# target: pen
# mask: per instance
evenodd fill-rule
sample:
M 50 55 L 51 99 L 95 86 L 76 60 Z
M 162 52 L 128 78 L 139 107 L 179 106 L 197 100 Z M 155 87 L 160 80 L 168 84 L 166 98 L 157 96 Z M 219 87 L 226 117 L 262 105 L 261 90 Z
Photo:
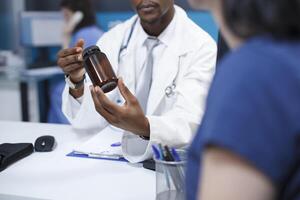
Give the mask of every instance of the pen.
M 171 187 L 169 177 L 169 173 L 167 169 L 164 165 L 165 164 L 161 164 L 162 170 L 165 175 L 165 177 L 167 182 L 167 186 L 170 191 L 170 189 Z M 166 161 L 162 145 L 159 143 L 158 145 L 158 149 L 156 150 L 159 150 L 160 158 L 160 159 L 164 161 L 165 159 Z
M 171 148 L 171 150 L 173 157 L 176 162 L 180 162 L 182 161 L 178 153 L 175 148 Z M 179 167 L 178 166 L 178 171 L 180 176 L 183 181 L 184 179 L 184 172 L 183 168 Z
M 171 148 L 171 150 L 173 157 L 176 162 L 181 162 L 181 159 L 178 153 L 175 148 Z M 180 167 L 178 167 L 178 172 L 181 180 L 184 180 L 184 170 Z M 184 187 L 183 185 L 182 187 Z
M 118 142 L 111 144 L 111 147 L 117 147 L 121 146 L 121 142 Z
M 169 171 L 173 181 L 174 185 L 178 191 L 182 190 L 184 186 L 182 183 L 183 183 L 183 178 L 180 171 L 180 167 L 172 168 L 174 167 L 168 167 L 168 171 Z M 164 146 L 166 154 L 166 158 L 167 160 L 165 161 L 169 161 L 174 162 L 175 160 L 173 156 L 170 151 L 169 147 L 167 146 L 168 145 Z
M 93 158 L 101 158 L 114 159 L 118 159 L 123 158 L 119 155 L 115 154 L 108 155 L 96 153 L 90 153 L 89 152 L 88 157 Z
M 171 148 L 171 150 L 173 157 L 175 161 L 180 162 L 181 160 L 179 155 L 175 149 L 176 148 Z
M 162 160 L 161 155 L 160 157 L 160 152 L 159 151 L 155 145 L 152 145 L 152 147 L 153 153 L 156 159 L 161 160 Z
M 73 151 L 74 154 L 80 155 L 84 155 L 90 158 L 103 158 L 114 159 L 118 159 L 123 158 L 123 157 L 117 154 L 111 154 L 109 155 L 101 153 L 92 153 L 77 151 Z
M 160 151 L 161 159 L 166 161 L 166 157 L 162 146 L 159 142 L 158 146 Z
M 163 148 L 165 148 L 166 156 L 166 161 L 175 161 L 175 160 L 172 155 L 170 151 L 168 146 L 167 145 Z

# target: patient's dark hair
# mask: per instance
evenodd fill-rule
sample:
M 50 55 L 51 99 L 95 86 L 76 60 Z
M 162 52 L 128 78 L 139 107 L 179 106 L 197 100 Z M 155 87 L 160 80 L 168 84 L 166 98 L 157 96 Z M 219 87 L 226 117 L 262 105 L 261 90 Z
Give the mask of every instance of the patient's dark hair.
M 89 0 L 61 0 L 60 7 L 65 8 L 67 8 L 74 12 L 79 11 L 81 11 L 83 14 L 84 15 L 82 21 L 77 25 L 73 31 L 73 33 L 77 32 L 81 28 L 93 25 L 97 24 L 96 23 L 96 19 L 95 12 L 92 8 L 91 1 Z
M 300 0 L 223 0 L 223 14 L 227 25 L 234 34 L 245 39 L 253 36 L 263 34 L 267 34 L 271 35 L 276 38 L 283 39 L 287 39 L 296 40 L 300 39 Z

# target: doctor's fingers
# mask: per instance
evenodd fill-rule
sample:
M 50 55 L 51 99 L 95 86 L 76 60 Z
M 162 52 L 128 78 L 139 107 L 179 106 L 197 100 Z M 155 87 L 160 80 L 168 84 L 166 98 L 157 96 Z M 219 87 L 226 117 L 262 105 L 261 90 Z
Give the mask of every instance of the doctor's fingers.
M 71 64 L 78 63 L 82 63 L 83 61 L 82 55 L 80 54 L 74 54 L 76 55 L 71 55 L 61 58 L 59 58 L 57 64 L 62 68 L 64 68 Z
M 118 81 L 118 87 L 122 96 L 123 96 L 126 101 L 132 104 L 138 103 L 137 98 L 132 94 L 128 88 L 124 83 L 123 79 L 121 77 Z
M 84 39 L 80 39 L 77 41 L 75 46 L 78 47 L 79 47 L 83 48 L 85 43 Z
M 93 86 L 91 86 L 90 89 L 96 111 L 103 117 L 111 124 L 115 124 L 117 120 L 118 119 L 114 116 L 108 111 L 103 107 L 98 99 L 97 95 Z
M 61 58 L 71 55 L 82 53 L 83 49 L 80 47 L 72 47 L 74 48 L 69 48 L 60 50 L 57 54 L 57 57 L 60 58 Z
M 122 114 L 122 110 L 121 107 L 120 107 L 108 98 L 107 97 L 101 89 L 97 86 L 96 88 L 95 86 L 95 92 L 100 103 L 106 110 L 115 115 L 118 116 Z
M 83 68 L 83 64 L 81 63 L 73 63 L 75 64 L 71 64 L 63 68 L 62 68 L 65 74 L 69 74 L 75 71 L 76 70 L 81 69 Z

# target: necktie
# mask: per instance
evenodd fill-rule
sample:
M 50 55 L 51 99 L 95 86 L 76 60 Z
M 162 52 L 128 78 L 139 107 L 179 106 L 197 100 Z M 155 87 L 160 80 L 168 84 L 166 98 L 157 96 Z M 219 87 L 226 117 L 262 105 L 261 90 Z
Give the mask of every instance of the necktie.
M 136 85 L 136 96 L 138 100 L 140 105 L 145 113 L 146 113 L 148 99 L 151 86 L 152 82 L 153 62 L 153 49 L 159 44 L 159 40 L 156 38 L 152 37 L 148 37 L 145 43 L 147 50 L 147 54 L 145 62 L 141 70 L 141 75 L 142 75 L 139 79 L 137 84 Z

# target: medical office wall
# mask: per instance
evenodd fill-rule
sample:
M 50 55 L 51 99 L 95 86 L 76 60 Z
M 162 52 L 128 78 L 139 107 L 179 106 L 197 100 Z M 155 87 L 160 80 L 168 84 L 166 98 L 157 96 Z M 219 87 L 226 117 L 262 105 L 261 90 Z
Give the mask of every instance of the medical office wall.
M 60 0 L 0 0 L 0 45 L 0 50 L 17 50 L 20 46 L 20 40 L 18 34 L 18 16 L 20 11 L 59 11 L 59 6 Z M 97 20 L 102 29 L 107 30 L 112 26 L 119 22 L 128 18 L 134 14 L 130 4 L 130 0 L 92 0 L 94 6 L 97 13 Z M 192 11 L 185 0 L 175 0 L 175 3 L 187 10 L 188 14 L 197 24 L 203 28 L 208 32 L 216 39 L 217 37 L 217 28 L 210 14 L 205 12 Z
M 10 15 L 10 8 L 11 10 L 8 0 L 2 0 L 0 8 L 0 28 L 1 32 L 0 43 L 1 44 L 0 49 L 8 49 L 12 46 L 11 41 L 7 40 L 7 39 L 9 36 L 9 32 L 11 32 L 11 30 L 7 30 L 12 26 L 10 26 L 11 22 Z
M 97 19 L 98 23 L 103 30 L 107 31 L 108 29 L 132 16 L 134 13 L 132 8 L 130 4 L 130 0 L 92 0 L 95 9 L 97 13 Z M 193 11 L 189 6 L 186 0 L 175 0 L 175 3 L 185 9 L 192 20 L 200 26 L 209 33 L 211 34 L 214 39 L 217 39 L 218 31 L 216 26 L 210 14 L 206 12 Z M 49 1 L 43 0 L 44 1 L 38 0 L 26 0 L 26 10 L 31 11 L 57 11 L 59 8 L 59 4 L 60 0 L 47 0 Z

